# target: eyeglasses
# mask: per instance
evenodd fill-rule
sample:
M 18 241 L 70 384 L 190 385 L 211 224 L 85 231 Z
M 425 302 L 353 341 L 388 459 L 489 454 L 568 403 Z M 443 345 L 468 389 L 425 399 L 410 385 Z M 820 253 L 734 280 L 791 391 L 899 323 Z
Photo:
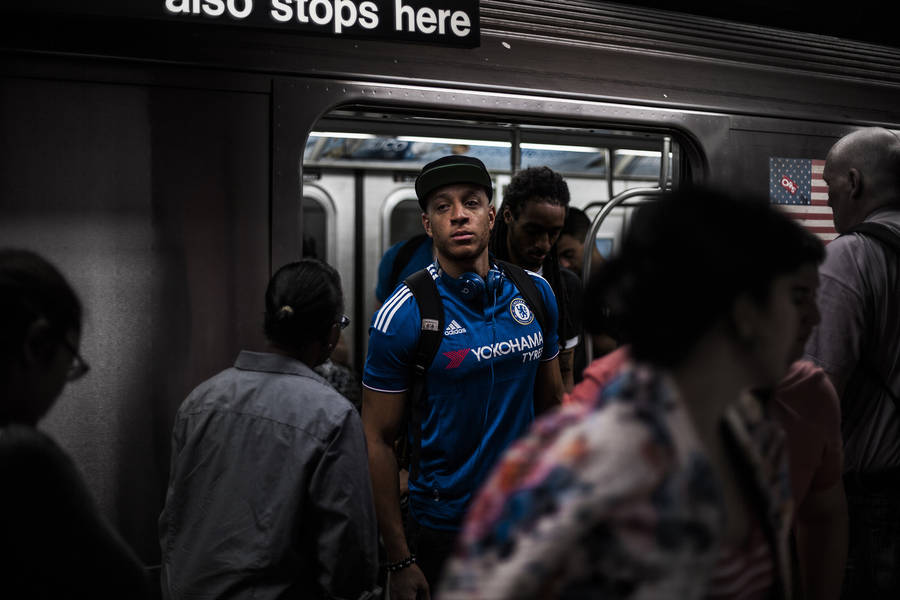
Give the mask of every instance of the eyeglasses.
M 61 340 L 64 347 L 72 354 L 73 358 L 72 362 L 66 374 L 66 380 L 70 382 L 78 379 L 84 376 L 90 369 L 90 367 L 68 340 L 64 336 Z
M 337 322 L 342 330 L 346 328 L 350 323 L 350 319 L 347 315 L 343 314 L 342 314 Z

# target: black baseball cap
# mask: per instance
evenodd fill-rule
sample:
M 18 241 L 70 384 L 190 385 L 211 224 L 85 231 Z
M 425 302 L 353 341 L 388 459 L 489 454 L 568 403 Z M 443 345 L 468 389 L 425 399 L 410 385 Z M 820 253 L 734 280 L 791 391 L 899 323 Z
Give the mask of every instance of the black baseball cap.
M 426 200 L 432 192 L 444 186 L 453 184 L 468 183 L 479 185 L 485 188 L 488 199 L 492 200 L 493 190 L 491 177 L 482 161 L 474 157 L 463 155 L 450 155 L 445 156 L 425 165 L 416 179 L 415 186 L 419 204 L 424 212 L 426 208 Z

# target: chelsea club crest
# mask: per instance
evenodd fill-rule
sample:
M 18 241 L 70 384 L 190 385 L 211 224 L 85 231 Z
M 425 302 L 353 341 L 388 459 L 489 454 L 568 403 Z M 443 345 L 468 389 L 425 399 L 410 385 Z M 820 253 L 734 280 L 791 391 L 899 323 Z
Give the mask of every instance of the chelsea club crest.
M 515 297 L 510 304 L 510 312 L 515 321 L 522 325 L 529 325 L 534 320 L 534 315 L 526 302 L 520 297 Z

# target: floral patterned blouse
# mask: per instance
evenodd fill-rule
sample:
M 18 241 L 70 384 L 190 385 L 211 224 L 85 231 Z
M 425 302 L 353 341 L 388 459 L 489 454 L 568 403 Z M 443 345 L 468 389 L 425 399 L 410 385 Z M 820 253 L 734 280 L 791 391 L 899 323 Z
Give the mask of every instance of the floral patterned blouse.
M 508 450 L 469 509 L 455 557 L 448 563 L 436 595 L 441 600 L 461 598 L 499 600 L 505 598 L 703 598 L 717 557 L 725 521 L 722 491 L 670 377 L 648 367 L 628 364 L 587 402 L 573 403 L 536 421 L 529 434 Z M 766 418 L 758 401 L 748 395 L 729 411 L 725 422 L 761 493 L 764 527 L 771 545 L 777 574 L 776 597 L 790 594 L 787 543 L 792 507 L 782 431 Z

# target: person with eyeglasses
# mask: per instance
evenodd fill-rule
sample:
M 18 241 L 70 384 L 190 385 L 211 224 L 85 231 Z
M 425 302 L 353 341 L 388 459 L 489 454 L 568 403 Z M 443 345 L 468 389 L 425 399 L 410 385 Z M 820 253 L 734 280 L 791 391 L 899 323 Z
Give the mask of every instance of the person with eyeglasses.
M 357 411 L 361 411 L 361 399 L 362 387 L 359 377 L 350 365 L 350 359 L 347 346 L 344 342 L 343 335 L 340 335 L 330 357 L 323 363 L 315 367 L 314 371 L 320 375 L 343 396 L 353 404 Z M 342 314 L 340 324 L 342 332 L 350 323 L 350 318 Z
M 159 524 L 162 559 L 161 586 L 163 599 L 202 598 L 231 598 L 280 599 L 318 597 L 363 599 L 377 597 L 378 539 L 363 427 L 357 410 L 313 370 L 330 356 L 349 320 L 343 313 L 344 305 L 339 273 L 322 261 L 307 258 L 281 267 L 269 281 L 265 297 L 264 330 L 269 344 L 265 352 L 240 351 L 234 365 L 197 386 L 182 404 L 174 421 L 169 486 Z
M 84 376 L 90 369 L 78 351 L 82 324 L 82 306 L 74 290 L 57 269 L 45 259 L 30 250 L 0 248 L 0 319 L 3 323 L 0 338 L 0 490 L 0 578 L 3 598 L 82 598 L 149 599 L 149 580 L 139 559 L 102 514 L 72 459 L 55 441 L 36 426 L 56 402 L 66 384 Z

